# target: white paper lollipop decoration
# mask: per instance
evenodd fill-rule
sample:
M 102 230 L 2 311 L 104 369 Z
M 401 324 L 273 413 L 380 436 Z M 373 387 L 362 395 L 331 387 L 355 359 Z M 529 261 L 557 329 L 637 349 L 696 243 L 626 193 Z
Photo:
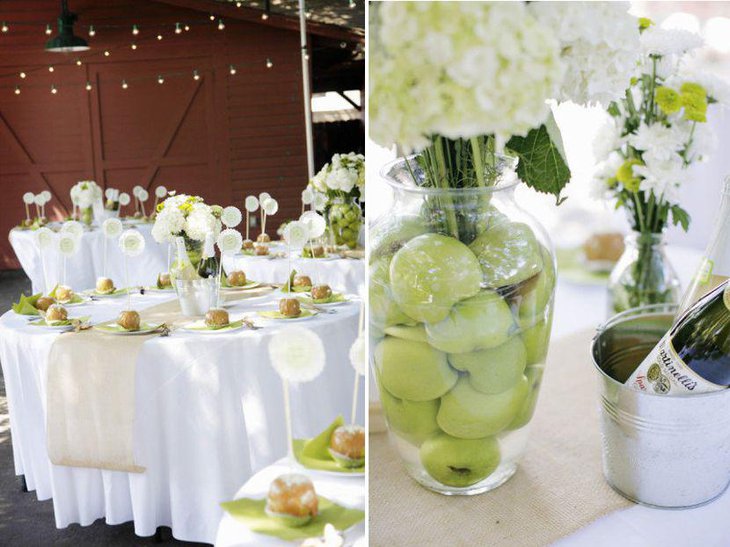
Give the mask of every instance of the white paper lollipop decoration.
M 38 229 L 35 233 L 35 239 L 39 249 L 44 250 L 49 248 L 53 245 L 54 235 L 53 231 L 46 227 L 43 227 Z M 43 256 L 43 253 L 40 254 Z
M 312 201 L 314 197 L 314 193 L 311 187 L 307 186 L 302 192 L 301 196 L 302 206 L 302 214 L 305 210 L 307 205 L 311 205 Z
M 259 205 L 259 200 L 255 197 L 257 196 L 248 196 L 245 200 L 245 208 L 247 212 L 254 212 L 258 209 Z
M 237 226 L 241 223 L 242 219 L 242 215 L 240 209 L 234 206 L 229 206 L 224 208 L 221 214 L 221 221 L 225 226 L 229 228 L 233 228 Z
M 26 219 L 29 224 L 30 222 L 30 211 L 29 206 L 34 203 L 34 194 L 31 192 L 27 192 L 23 194 L 23 199 L 26 215 Z
M 309 238 L 309 233 L 305 224 L 299 221 L 291 221 L 285 225 L 283 236 L 289 247 L 298 248 L 303 248 L 306 244 Z
M 48 203 L 52 198 L 52 195 L 50 191 L 46 190 L 41 193 L 43 195 L 44 203 Z
M 268 347 L 269 358 L 273 367 L 282 379 L 285 409 L 285 416 L 289 457 L 293 458 L 293 443 L 289 389 L 289 382 L 300 383 L 311 381 L 318 377 L 323 371 L 325 364 L 325 351 L 323 342 L 317 334 L 307 328 L 296 326 L 290 326 L 282 329 L 272 335 Z
M 102 231 L 106 238 L 113 238 L 119 236 L 123 230 L 123 226 L 121 221 L 117 218 L 107 218 L 102 224 Z
M 121 206 L 125 206 L 129 204 L 131 200 L 130 196 L 128 193 L 124 192 L 119 194 L 118 199 L 119 202 Z
M 167 194 L 167 192 L 168 192 L 166 187 L 161 185 L 162 186 L 158 186 L 155 190 L 155 194 L 156 198 L 160 199 L 164 198 Z
M 62 233 L 68 233 L 72 235 L 77 238 L 79 238 L 82 236 L 84 229 L 83 225 L 79 222 L 74 220 L 70 220 L 63 223 L 61 230 Z
M 258 201 L 262 204 L 267 199 L 271 198 L 270 194 L 266 192 L 261 192 L 258 197 Z
M 112 188 L 107 188 L 105 191 L 105 196 L 107 200 L 113 200 L 114 196 L 114 189 Z
M 350 362 L 357 374 L 365 376 L 366 372 L 366 366 L 365 339 L 362 333 L 361 333 L 350 348 L 349 355 Z
M 279 206 L 277 201 L 273 198 L 269 198 L 262 202 L 262 207 L 267 216 L 271 216 L 275 215 L 278 211 Z
M 315 239 L 320 237 L 324 234 L 326 227 L 326 221 L 323 216 L 314 211 L 307 211 L 300 216 L 300 221 L 307 227 L 310 239 Z
M 44 202 L 44 197 L 42 193 L 41 193 L 34 195 L 34 203 L 36 207 L 36 211 L 37 215 L 39 218 L 43 216 L 42 213 L 41 207 L 43 206 Z
M 139 197 L 139 193 L 145 189 L 142 186 L 138 185 L 137 185 L 133 187 L 133 192 L 132 192 L 135 197 Z
M 233 254 L 237 252 L 241 249 L 243 238 L 239 231 L 229 228 L 228 229 L 222 230 L 217 239 L 217 244 L 222 254 Z
M 136 230 L 130 229 L 122 232 L 119 238 L 119 246 L 123 255 L 125 278 L 125 283 L 127 288 L 127 302 L 128 310 L 132 310 L 131 299 L 131 292 L 129 289 L 130 285 L 129 281 L 128 264 L 129 258 L 133 258 L 141 255 L 145 248 L 145 238 Z
M 79 244 L 79 238 L 70 232 L 61 232 L 58 241 L 58 248 L 59 252 L 63 258 L 62 265 L 62 282 L 65 286 L 66 284 L 67 259 L 73 257 L 77 252 Z

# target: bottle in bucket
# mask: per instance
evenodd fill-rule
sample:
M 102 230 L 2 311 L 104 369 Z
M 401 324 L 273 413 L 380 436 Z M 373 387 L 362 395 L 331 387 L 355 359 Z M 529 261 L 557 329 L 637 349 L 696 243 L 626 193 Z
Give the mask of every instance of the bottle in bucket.
M 699 268 L 681 301 L 678 312 L 677 319 L 681 317 L 685 311 L 704 295 L 730 277 L 730 175 L 725 180 L 725 184 L 719 214 L 713 232 Z
M 730 384 L 730 282 L 725 280 L 690 307 L 675 323 L 629 378 L 626 383 L 637 390 L 665 395 L 683 395 L 716 391 L 728 388 Z

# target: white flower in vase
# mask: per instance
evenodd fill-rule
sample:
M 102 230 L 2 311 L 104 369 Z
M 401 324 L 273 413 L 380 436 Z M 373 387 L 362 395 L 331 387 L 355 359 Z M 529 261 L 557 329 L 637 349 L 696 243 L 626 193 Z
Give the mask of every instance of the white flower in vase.
M 644 165 L 633 165 L 633 173 L 643 177 L 639 189 L 644 192 L 654 192 L 656 196 L 671 203 L 678 203 L 678 192 L 679 186 L 686 176 L 683 159 L 677 153 L 669 154 L 653 150 L 646 152 L 642 155 Z
M 648 125 L 643 121 L 634 134 L 630 134 L 627 139 L 629 144 L 638 150 L 649 152 L 656 158 L 667 160 L 674 156 L 686 146 L 689 136 L 675 126 L 667 127 L 660 123 L 653 123 Z
M 219 224 L 212 212 L 210 206 L 203 203 L 196 203 L 192 206 L 192 210 L 185 220 L 185 226 L 184 230 L 188 237 L 197 241 L 204 241 L 207 234 L 212 233 L 217 234 L 219 231 Z
M 693 32 L 681 29 L 665 29 L 653 25 L 641 32 L 640 42 L 642 52 L 646 55 L 657 55 L 661 56 L 674 55 L 681 55 L 687 52 L 700 47 L 704 44 L 702 37 Z

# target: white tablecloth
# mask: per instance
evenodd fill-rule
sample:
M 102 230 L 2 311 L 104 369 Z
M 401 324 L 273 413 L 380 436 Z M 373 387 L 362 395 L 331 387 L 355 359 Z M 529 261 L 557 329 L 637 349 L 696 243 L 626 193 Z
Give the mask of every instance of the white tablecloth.
M 336 476 L 291 466 L 285 457 L 271 466 L 264 469 L 251 478 L 235 495 L 232 499 L 238 499 L 243 497 L 254 498 L 265 498 L 270 484 L 277 476 L 294 471 L 310 475 L 317 493 L 346 507 L 365 510 L 366 504 L 366 484 L 363 477 Z M 225 513 L 220 523 L 215 543 L 215 547 L 274 546 L 292 545 L 291 543 L 266 535 L 253 533 L 242 523 Z M 364 521 L 348 530 L 345 536 L 345 545 L 351 545 L 364 537 L 365 531 Z
M 297 257 L 291 259 L 291 266 L 300 274 L 310 275 L 314 283 L 322 282 L 331 286 L 333 290 L 362 295 L 365 289 L 365 261 L 361 259 L 310 259 Z M 249 278 L 268 283 L 284 283 L 288 277 L 289 267 L 289 258 L 273 258 L 248 256 L 241 254 L 223 257 L 223 266 L 226 271 L 243 270 Z M 277 247 L 276 250 L 285 251 L 285 247 Z
M 269 336 L 283 324 L 267 322 L 255 316 L 255 310 L 275 308 L 278 295 L 272 294 L 246 302 L 238 302 L 230 311 L 231 315 L 247 313 L 264 329 L 212 335 L 175 332 L 168 338 L 156 337 L 144 343 L 138 358 L 136 375 L 135 458 L 147 471 L 139 474 L 54 466 L 49 462 L 46 446 L 45 421 L 47 357 L 56 334 L 26 324 L 26 319 L 9 312 L 0 317 L 0 359 L 6 384 L 16 474 L 24 474 L 29 490 L 35 490 L 39 500 L 53 498 L 56 525 L 61 529 L 72 523 L 87 525 L 102 517 L 111 525 L 133 520 L 138 536 L 151 536 L 159 526 L 169 526 L 177 539 L 213 543 L 222 512 L 218 503 L 232 499 L 240 485 L 255 473 L 287 454 L 281 382 L 268 361 Z M 311 328 L 325 340 L 327 363 L 323 374 L 311 383 L 292 387 L 293 430 L 296 437 L 309 437 L 324 429 L 338 414 L 349 415 L 354 375 L 347 353 L 356 336 L 359 305 L 354 302 L 339 307 L 336 314 L 324 314 L 295 324 Z M 92 315 L 92 322 L 111 319 L 124 307 L 124 297 L 74 308 L 72 315 Z M 157 294 L 135 296 L 134 307 L 140 309 L 163 301 L 170 296 Z
M 50 291 L 56 284 L 63 282 L 63 260 L 55 247 L 48 250 L 44 256 L 45 266 L 49 287 L 45 287 L 44 277 L 39 251 L 34 238 L 35 231 L 12 229 L 9 235 L 9 240 L 23 269 L 32 282 L 33 293 Z M 66 261 L 66 284 L 79 291 L 95 287 L 96 279 L 103 275 L 103 254 L 104 236 L 99 228 L 95 227 L 87 230 L 82 234 L 78 253 Z M 151 224 L 142 224 L 135 226 L 145 238 L 146 242 L 144 254 L 135 258 L 129 269 L 129 283 L 133 286 L 146 286 L 155 284 L 158 273 L 167 271 L 167 245 L 157 243 L 151 236 Z M 117 287 L 123 287 L 125 283 L 123 262 L 116 238 L 107 240 L 107 267 L 106 276 L 113 279 Z

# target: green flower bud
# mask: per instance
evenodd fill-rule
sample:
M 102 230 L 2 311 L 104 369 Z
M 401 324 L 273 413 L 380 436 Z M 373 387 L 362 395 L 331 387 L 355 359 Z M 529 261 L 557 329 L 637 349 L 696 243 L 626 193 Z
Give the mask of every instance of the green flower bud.
M 667 114 L 672 114 L 678 112 L 682 106 L 682 101 L 679 93 L 669 87 L 661 86 L 656 89 L 655 97 L 656 102 L 661 111 Z
M 633 167 L 636 165 L 644 165 L 639 159 L 628 159 L 618 168 L 616 175 L 616 179 L 623 184 L 626 189 L 632 192 L 638 191 L 640 183 L 639 177 L 635 176 L 633 172 Z

